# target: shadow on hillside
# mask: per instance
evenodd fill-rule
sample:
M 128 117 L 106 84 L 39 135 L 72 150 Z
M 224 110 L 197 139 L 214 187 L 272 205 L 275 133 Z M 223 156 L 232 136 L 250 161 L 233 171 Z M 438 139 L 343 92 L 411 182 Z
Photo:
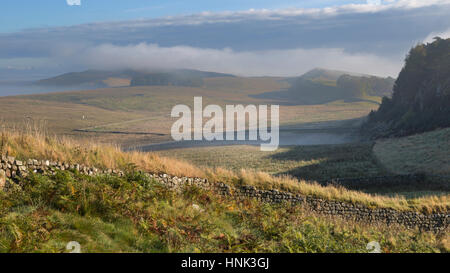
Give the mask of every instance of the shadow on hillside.
M 271 91 L 253 95 L 249 95 L 249 97 L 258 99 L 269 100 L 273 103 L 284 106 L 308 105 L 321 104 L 329 103 L 336 100 L 334 99 L 328 99 L 324 98 L 319 104 L 317 101 L 311 102 L 313 101 L 307 101 L 303 99 L 298 96 L 297 92 L 289 89 L 283 89 L 278 91 Z
M 364 117 L 336 120 L 310 122 L 287 125 L 280 126 L 280 130 L 288 130 L 293 129 L 306 130 L 315 129 L 326 130 L 330 130 L 331 133 L 337 130 L 358 130 L 366 119 L 365 115 Z
M 289 175 L 300 179 L 318 181 L 330 181 L 339 178 L 351 178 L 386 175 L 390 173 L 386 169 L 379 164 L 372 153 L 372 149 L 373 143 L 366 142 L 364 143 L 356 143 L 333 145 L 292 146 L 287 151 L 270 155 L 269 158 L 279 161 L 288 161 L 305 162 L 305 166 L 300 167 L 284 172 L 279 173 L 276 175 Z
M 290 89 L 283 89 L 278 91 L 271 91 L 253 95 L 249 95 L 249 97 L 257 99 L 261 99 L 266 101 L 270 101 L 271 103 L 286 106 L 310 105 L 325 104 L 334 102 L 340 100 L 346 103 L 357 102 L 367 102 L 379 104 L 379 102 L 377 101 L 365 98 L 354 98 L 356 97 L 347 98 L 340 96 L 330 96 L 329 94 L 325 94 L 321 96 L 317 95 L 314 97 L 310 97 L 306 98 L 299 95 L 298 91 Z
M 358 143 L 334 145 L 299 146 L 290 147 L 286 152 L 274 154 L 268 157 L 279 161 L 290 161 L 305 162 L 305 166 L 292 169 L 284 172 L 277 173 L 274 175 L 288 175 L 302 180 L 319 182 L 319 184 L 341 186 L 348 189 L 361 191 L 369 193 L 388 195 L 400 195 L 408 198 L 435 195 L 448 194 L 449 190 L 448 184 L 431 176 L 419 173 L 415 174 L 397 175 L 390 172 L 380 164 L 373 154 L 372 149 L 373 143 Z

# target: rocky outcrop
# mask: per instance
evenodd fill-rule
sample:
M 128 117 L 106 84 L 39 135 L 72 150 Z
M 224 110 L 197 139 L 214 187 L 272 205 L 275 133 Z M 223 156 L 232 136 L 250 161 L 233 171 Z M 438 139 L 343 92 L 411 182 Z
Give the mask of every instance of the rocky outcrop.
M 379 109 L 375 112 L 371 112 L 366 123 L 361 128 L 363 134 L 372 138 L 395 137 L 405 136 L 434 130 L 440 128 L 446 128 L 450 126 L 450 39 L 435 38 L 434 42 L 426 44 L 419 44 L 410 51 L 406 59 L 405 64 L 396 81 L 392 98 L 384 97 Z

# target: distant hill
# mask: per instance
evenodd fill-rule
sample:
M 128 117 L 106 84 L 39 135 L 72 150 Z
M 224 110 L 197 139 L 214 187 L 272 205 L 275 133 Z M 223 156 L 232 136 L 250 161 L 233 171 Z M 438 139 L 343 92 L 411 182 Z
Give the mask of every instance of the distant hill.
M 154 85 L 163 86 L 177 86 L 196 87 L 200 87 L 204 85 L 203 78 L 222 77 L 234 77 L 234 75 L 211 72 L 207 72 L 192 70 L 177 70 L 173 71 L 165 72 L 143 73 L 134 76 L 131 80 L 131 86 L 150 86 Z
M 319 81 L 321 80 L 326 81 L 332 81 L 336 82 L 339 78 L 340 77 L 344 75 L 359 76 L 366 76 L 363 74 L 356 73 L 350 72 L 337 70 L 333 70 L 320 68 L 316 68 L 314 69 L 309 71 L 302 75 L 300 78 L 308 80 Z
M 133 86 L 152 85 L 160 85 L 164 86 L 168 85 L 183 86 L 199 86 L 203 85 L 203 78 L 218 77 L 234 77 L 233 75 L 220 73 L 199 71 L 195 70 L 181 70 L 159 71 L 140 71 L 132 70 L 112 71 L 86 70 L 88 71 L 67 73 L 62 75 L 47 79 L 40 80 L 35 84 L 42 86 L 75 86 L 90 87 L 94 88 L 103 87 Z
M 323 104 L 338 100 L 350 101 L 367 100 L 377 102 L 381 99 L 381 96 L 389 96 L 392 92 L 395 79 L 390 77 L 386 78 L 341 71 L 322 69 L 314 69 L 299 77 L 289 80 L 291 87 L 286 91 L 266 93 L 258 96 L 264 98 L 278 98 L 294 104 Z
M 83 86 L 102 87 L 106 87 L 109 85 L 104 82 L 110 79 L 130 79 L 140 73 L 131 70 L 121 71 L 111 71 L 89 70 L 81 72 L 73 72 L 64 74 L 54 77 L 37 81 L 36 84 L 43 86 Z
M 437 128 L 441 128 L 450 127 L 450 39 L 435 38 L 434 42 L 426 44 L 421 44 L 412 49 L 409 53 L 406 59 L 405 64 L 395 84 L 394 91 L 392 98 L 384 97 L 379 110 L 370 114 L 367 121 L 362 128 L 363 133 L 375 138 L 394 136 L 403 136 L 433 130 Z

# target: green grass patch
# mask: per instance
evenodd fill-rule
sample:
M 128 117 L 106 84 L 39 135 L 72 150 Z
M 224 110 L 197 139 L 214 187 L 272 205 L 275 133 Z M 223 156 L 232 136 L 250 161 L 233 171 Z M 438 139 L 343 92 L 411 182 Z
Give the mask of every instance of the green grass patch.
M 374 153 L 381 163 L 393 172 L 402 174 L 403 173 L 421 172 L 435 175 L 450 176 L 450 128 L 438 130 L 430 132 L 399 138 L 392 138 L 379 140 L 374 147 Z
M 372 152 L 372 143 L 353 143 L 351 144 L 299 146 L 281 147 L 276 151 L 272 152 L 262 152 L 258 146 L 232 146 L 191 148 L 177 149 L 157 152 L 163 156 L 185 160 L 197 166 L 205 166 L 215 168 L 220 167 L 238 171 L 242 169 L 265 172 L 276 175 L 287 174 L 301 179 L 317 181 L 328 180 L 339 178 L 352 178 L 378 176 L 391 174 L 388 170 L 379 164 Z

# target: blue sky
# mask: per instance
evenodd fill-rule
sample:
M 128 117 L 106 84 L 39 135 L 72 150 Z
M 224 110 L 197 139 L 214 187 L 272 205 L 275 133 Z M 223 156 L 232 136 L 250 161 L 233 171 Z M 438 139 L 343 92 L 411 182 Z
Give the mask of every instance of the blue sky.
M 353 3 L 363 3 L 367 1 L 355 0 L 351 1 L 345 0 L 150 0 L 81 0 L 81 6 L 69 6 L 65 0 L 40 0 L 36 1 L 26 0 L 3 0 L 1 4 L 0 28 L 0 32 L 12 32 L 30 28 L 38 28 L 56 26 L 63 26 L 94 22 L 154 18 L 165 16 L 183 15 L 208 11 L 232 11 L 252 9 L 282 9 L 295 7 L 296 8 L 320 8 L 328 6 L 339 5 Z
M 103 0 L 81 0 L 81 6 L 69 6 L 65 0 L 2 0 L 0 14 L 0 77 L 10 79 L 12 74 L 19 75 L 46 71 L 52 75 L 89 69 L 115 70 L 122 69 L 133 69 L 144 70 L 185 68 L 228 73 L 247 76 L 296 76 L 318 67 L 364 73 L 382 76 L 397 76 L 410 49 L 418 43 L 431 41 L 433 37 L 450 38 L 450 0 L 370 0 L 371 4 L 365 1 L 307 0 L 303 1 L 281 0 L 185 0 L 181 1 Z

